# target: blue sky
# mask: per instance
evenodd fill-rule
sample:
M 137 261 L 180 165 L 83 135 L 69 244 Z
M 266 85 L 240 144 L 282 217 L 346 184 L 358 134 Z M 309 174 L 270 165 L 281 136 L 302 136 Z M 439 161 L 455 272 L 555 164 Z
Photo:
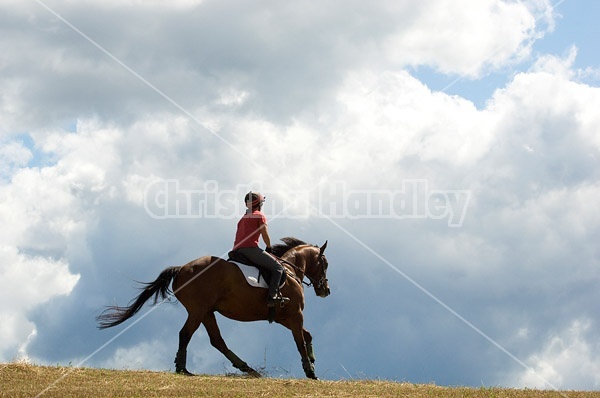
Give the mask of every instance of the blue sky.
M 324 300 L 306 290 L 305 326 L 315 336 L 316 372 L 323 379 L 368 378 L 451 385 L 524 387 L 597 390 L 600 386 L 598 298 L 600 213 L 596 199 L 600 193 L 599 68 L 596 18 L 600 5 L 591 1 L 424 1 L 251 3 L 184 0 L 170 1 L 0 1 L 0 222 L 5 226 L 0 233 L 0 361 L 26 360 L 40 364 L 66 364 L 123 369 L 172 370 L 178 332 L 185 319 L 185 311 L 177 302 L 144 309 L 141 321 L 104 346 L 126 327 L 97 331 L 95 319 L 105 305 L 126 304 L 136 293 L 134 281 L 152 281 L 162 269 L 208 254 L 224 256 L 232 244 L 243 193 L 250 189 L 267 192 L 266 210 L 272 239 L 292 235 L 320 246 L 327 239 L 332 295 Z M 240 357 L 274 377 L 304 377 L 290 332 L 277 325 L 239 323 L 218 317 L 225 340 Z M 200 329 L 189 346 L 188 367 L 192 372 L 219 374 L 234 371 Z M 162 218 L 153 213 L 152 190 L 169 181 L 192 196 L 202 210 L 185 213 L 172 202 Z

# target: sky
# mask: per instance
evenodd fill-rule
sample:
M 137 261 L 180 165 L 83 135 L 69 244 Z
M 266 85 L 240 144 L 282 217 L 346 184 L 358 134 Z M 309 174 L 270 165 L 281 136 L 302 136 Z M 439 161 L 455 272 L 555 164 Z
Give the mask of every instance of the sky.
M 115 328 L 98 331 L 95 319 L 106 305 L 125 305 L 136 295 L 137 281 L 153 281 L 162 269 L 206 255 L 226 256 L 232 244 L 245 192 L 258 189 L 268 197 L 264 207 L 273 241 L 289 235 L 321 246 L 327 239 L 331 296 L 322 299 L 306 288 L 305 327 L 314 335 L 317 377 L 330 380 L 379 379 L 444 385 L 524 387 L 547 389 L 600 389 L 600 247 L 600 87 L 600 52 L 598 47 L 600 3 L 591 0 L 321 1 L 282 1 L 0 0 L 0 361 L 127 369 L 173 370 L 178 333 L 185 320 L 185 310 L 175 300 L 144 309 L 134 320 Z M 217 317 L 227 344 L 243 359 L 273 377 L 305 377 L 290 332 L 277 324 L 236 322 Z M 188 369 L 195 373 L 224 374 L 236 370 L 210 344 L 201 327 L 188 347 Z

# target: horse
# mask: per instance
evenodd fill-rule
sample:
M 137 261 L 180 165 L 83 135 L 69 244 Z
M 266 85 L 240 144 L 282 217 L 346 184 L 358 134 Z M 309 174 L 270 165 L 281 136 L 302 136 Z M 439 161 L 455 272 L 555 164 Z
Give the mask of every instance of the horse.
M 248 321 L 273 320 L 290 330 L 301 357 L 301 361 L 306 377 L 317 380 L 314 366 L 315 358 L 311 335 L 303 326 L 304 294 L 303 283 L 313 287 L 317 297 L 326 297 L 331 293 L 326 275 L 328 263 L 324 253 L 327 246 L 327 241 L 320 247 L 306 243 L 296 238 L 288 237 L 282 239 L 283 244 L 272 245 L 273 254 L 280 258 L 288 276 L 280 294 L 290 299 L 283 307 L 276 305 L 275 314 L 270 314 L 267 305 L 267 289 L 252 287 L 246 282 L 242 273 L 235 264 L 215 256 L 205 256 L 192 261 L 182 266 L 174 266 L 164 269 L 153 282 L 143 283 L 141 293 L 126 307 L 108 306 L 97 318 L 99 330 L 118 325 L 135 315 L 149 299 L 154 295 L 154 306 L 160 297 L 165 301 L 172 293 L 186 309 L 188 316 L 179 333 L 179 344 L 175 359 L 175 371 L 180 374 L 193 376 L 186 368 L 187 347 L 193 335 L 200 325 L 204 325 L 212 346 L 222 353 L 231 362 L 233 367 L 254 377 L 262 376 L 229 349 L 221 335 L 215 315 L 215 311 L 228 318 L 239 321 Z M 304 281 L 305 276 L 310 283 Z

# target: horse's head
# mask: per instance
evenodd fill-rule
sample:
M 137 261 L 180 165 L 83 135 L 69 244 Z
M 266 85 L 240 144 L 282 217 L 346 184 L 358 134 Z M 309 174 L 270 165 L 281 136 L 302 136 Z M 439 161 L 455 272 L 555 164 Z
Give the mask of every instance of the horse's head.
M 306 276 L 310 282 L 309 286 L 313 286 L 318 297 L 327 297 L 330 293 L 327 277 L 326 276 L 328 265 L 324 252 L 327 246 L 327 240 L 321 248 L 292 237 L 285 237 L 280 240 L 285 243 L 274 245 L 272 249 L 274 254 L 281 257 L 287 265 L 291 267 L 296 276 L 300 281 Z
M 324 254 L 324 252 L 327 246 L 327 240 L 322 247 L 318 248 L 318 252 L 315 250 L 313 261 L 309 262 L 306 267 L 305 273 L 313 285 L 316 294 L 320 297 L 327 297 L 330 293 L 330 289 L 328 284 L 328 280 L 326 275 L 328 267 L 328 261 Z

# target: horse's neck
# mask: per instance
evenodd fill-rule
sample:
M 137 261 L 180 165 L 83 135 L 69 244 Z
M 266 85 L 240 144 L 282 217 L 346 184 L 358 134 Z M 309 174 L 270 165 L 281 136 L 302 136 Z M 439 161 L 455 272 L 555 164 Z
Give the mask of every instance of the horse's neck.
M 309 264 L 309 260 L 312 255 L 312 251 L 310 247 L 306 247 L 299 249 L 294 249 L 283 256 L 283 259 L 290 262 L 294 264 L 294 270 L 293 270 L 297 277 L 303 278 L 306 273 Z
M 298 251 L 293 249 L 289 251 L 282 256 L 282 259 L 294 265 L 292 270 L 295 275 L 300 278 L 303 278 L 305 272 L 306 262 L 305 257 Z

